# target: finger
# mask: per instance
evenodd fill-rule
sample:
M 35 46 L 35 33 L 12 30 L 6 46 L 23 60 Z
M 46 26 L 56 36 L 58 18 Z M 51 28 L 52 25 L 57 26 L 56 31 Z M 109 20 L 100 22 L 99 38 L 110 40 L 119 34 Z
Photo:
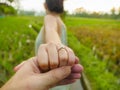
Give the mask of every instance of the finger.
M 73 65 L 75 64 L 75 58 L 76 58 L 74 53 L 73 50 L 69 49 L 71 48 L 66 47 L 66 49 L 68 53 L 68 59 L 69 57 L 68 61 L 68 65 L 72 66 Z
M 44 72 L 49 70 L 48 56 L 46 49 L 46 45 L 41 45 L 39 48 L 37 56 L 39 65 L 42 71 L 44 71 Z
M 49 43 L 47 46 L 47 51 L 49 59 L 50 69 L 54 69 L 58 67 L 59 64 L 58 55 L 57 49 L 55 44 L 53 43 Z
M 83 70 L 83 66 L 79 64 L 74 64 L 76 65 L 72 66 L 71 72 L 74 73 L 81 73 Z
M 76 55 L 75 57 L 75 64 L 78 64 L 79 63 L 79 59 Z
M 18 65 L 14 67 L 14 71 L 16 72 L 24 65 L 26 61 L 24 61 Z
M 59 65 L 60 67 L 63 66 L 67 65 L 68 61 L 68 54 L 65 47 L 61 48 L 61 45 L 59 45 L 57 46 L 58 50 L 58 56 L 60 64 Z
M 60 66 L 59 64 L 60 67 L 63 66 L 67 65 L 68 61 L 68 55 L 66 51 L 67 50 L 62 49 L 58 52 L 59 54 L 58 58 L 59 56 Z
M 80 79 L 81 75 L 80 73 L 72 73 L 66 78 L 69 79 Z
M 42 80 L 43 78 L 43 83 L 44 81 L 46 86 L 51 87 L 56 85 L 61 81 L 67 77 L 68 77 L 71 72 L 71 67 L 69 66 L 63 66 L 63 67 L 55 69 L 52 70 L 44 74 Z
M 78 80 L 75 79 L 66 79 L 64 80 L 60 82 L 59 82 L 58 86 L 62 85 L 66 85 L 74 83 Z

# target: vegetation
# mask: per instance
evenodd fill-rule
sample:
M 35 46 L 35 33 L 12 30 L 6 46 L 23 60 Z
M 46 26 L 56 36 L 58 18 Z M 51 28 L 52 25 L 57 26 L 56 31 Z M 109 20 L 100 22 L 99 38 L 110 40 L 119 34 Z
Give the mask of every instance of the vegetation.
M 115 20 L 107 20 L 103 19 L 103 20 L 98 19 L 94 19 L 70 17 L 66 17 L 65 22 L 67 24 L 68 30 L 68 42 L 70 47 L 74 49 L 75 52 L 81 60 L 80 60 L 84 67 L 85 74 L 86 74 L 89 80 L 93 90 L 118 90 L 120 87 L 120 81 L 118 76 L 115 76 L 113 72 L 109 72 L 108 67 L 106 67 L 108 61 L 116 61 L 109 58 L 105 58 L 103 61 L 104 53 L 101 59 L 99 55 L 97 52 L 99 51 L 99 50 L 104 52 L 104 51 L 101 46 L 102 45 L 99 40 L 101 37 L 105 36 L 103 39 L 109 38 L 107 40 L 113 35 L 113 41 L 115 36 L 118 35 L 118 36 L 117 40 L 119 40 L 120 35 L 119 34 L 119 27 L 120 29 L 119 21 Z M 12 75 L 14 73 L 13 71 L 13 67 L 22 61 L 34 55 L 34 42 L 37 35 L 37 33 L 42 25 L 43 18 L 41 17 L 21 17 L 17 16 L 19 17 L 10 17 L 0 18 L 0 63 L 0 86 L 4 84 Z M 107 41 L 110 43 L 115 43 L 116 47 L 120 46 L 118 42 L 116 40 L 115 42 L 111 42 Z M 115 64 L 116 63 L 110 62 L 118 68 L 119 65 Z M 113 68 L 113 71 L 118 70 L 115 68 Z M 94 41 L 93 37 L 98 39 Z M 98 33 L 103 32 L 103 35 Z M 111 33 L 108 36 L 107 33 Z M 106 46 L 108 46 L 110 50 L 109 44 Z M 107 51 L 109 49 L 106 49 L 105 52 Z M 93 47 L 96 46 L 94 50 Z
M 13 7 L 9 5 L 4 3 L 0 3 L 0 16 L 11 15 L 16 15 L 17 12 L 16 11 Z
M 87 17 L 92 18 L 109 18 L 116 19 L 120 19 L 120 6 L 119 8 L 115 8 L 113 7 L 110 11 L 110 13 L 100 12 L 95 12 L 97 11 L 92 12 L 88 11 L 82 7 L 75 9 L 74 14 L 71 15 L 74 16 L 85 17 L 89 18 Z
M 90 82 L 90 84 L 92 88 L 92 90 L 118 90 L 120 87 L 119 79 L 113 75 L 113 73 L 107 71 L 106 68 L 106 64 L 105 64 L 106 62 L 96 58 L 95 57 L 91 51 L 91 49 L 83 45 L 79 42 L 75 36 L 70 33 L 68 33 L 68 39 L 69 43 L 68 41 L 70 47 L 72 48 L 80 59 L 80 63 L 84 66 L 84 71 L 87 76 L 87 77 Z
M 71 27 L 67 28 L 75 34 L 76 37 L 77 35 L 78 40 L 86 46 L 90 48 L 91 48 L 91 49 L 94 54 L 95 57 L 96 55 L 96 58 L 100 58 L 101 60 L 105 60 L 107 61 L 106 65 L 106 69 L 109 71 L 112 71 L 115 75 L 119 76 L 120 74 L 120 68 L 119 70 L 120 66 L 120 21 L 112 20 L 98 19 L 94 19 L 78 18 L 68 18 L 66 24 L 67 22 L 67 25 Z
M 0 86 L 8 80 L 9 76 L 10 78 L 13 73 L 14 73 L 13 70 L 14 66 L 21 62 L 22 61 L 31 57 L 34 55 L 34 42 L 37 34 L 34 30 L 30 28 L 32 22 L 37 20 L 38 18 L 37 19 L 32 17 L 6 17 L 4 18 L 0 18 Z

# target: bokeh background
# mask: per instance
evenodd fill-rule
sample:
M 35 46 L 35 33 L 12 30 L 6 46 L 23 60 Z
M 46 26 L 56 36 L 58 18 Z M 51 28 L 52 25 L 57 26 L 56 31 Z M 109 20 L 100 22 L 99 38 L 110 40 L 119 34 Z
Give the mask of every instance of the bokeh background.
M 84 72 L 86 76 L 92 90 L 120 90 L 120 0 L 65 0 L 65 11 L 61 16 L 65 23 L 67 27 L 68 33 L 68 44 L 75 52 L 80 59 L 80 63 L 84 66 Z M 34 52 L 34 47 L 35 39 L 40 29 L 43 24 L 43 18 L 45 14 L 45 11 L 43 6 L 44 0 L 0 0 L 0 86 L 2 86 L 14 73 L 13 68 L 18 64 L 24 60 L 25 60 L 35 55 Z

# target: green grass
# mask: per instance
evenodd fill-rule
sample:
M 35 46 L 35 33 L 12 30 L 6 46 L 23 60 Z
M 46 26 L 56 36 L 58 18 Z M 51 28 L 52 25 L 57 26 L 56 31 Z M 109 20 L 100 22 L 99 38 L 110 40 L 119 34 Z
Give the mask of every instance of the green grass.
M 34 42 L 37 35 L 37 34 L 33 29 L 29 28 L 29 25 L 36 21 L 39 18 L 27 17 L 6 17 L 4 18 L 0 18 L 0 86 L 7 81 L 9 77 L 14 73 L 13 71 L 13 67 L 22 61 L 29 58 L 30 57 L 34 55 Z
M 73 17 L 67 17 L 65 21 L 66 25 L 69 27 L 77 27 L 82 26 L 80 27 L 87 26 L 89 27 L 92 26 L 101 27 L 101 25 L 104 26 L 108 26 L 109 25 L 116 28 L 120 28 L 120 23 L 119 25 L 120 21 L 120 20 L 106 19 L 101 19 L 87 18 Z M 92 28 L 93 27 L 91 27 L 91 28 Z
M 69 46 L 74 50 L 76 54 L 80 59 L 81 64 L 84 66 L 84 71 L 87 77 L 90 82 L 90 84 L 92 88 L 92 90 L 118 90 L 120 87 L 118 78 L 113 75 L 114 74 L 107 71 L 106 70 L 106 62 L 102 61 L 99 59 L 95 58 L 95 57 L 92 52 L 90 48 L 86 47 L 80 43 L 77 39 L 73 34 L 69 33 L 68 36 Z
M 68 27 L 68 30 L 72 32 L 77 38 L 81 43 L 90 48 L 91 48 L 95 56 L 101 59 L 102 60 L 107 60 L 106 65 L 107 69 L 111 72 L 113 72 L 116 76 L 120 77 L 120 46 L 120 20 L 104 19 L 99 19 L 83 18 L 79 18 L 76 17 L 72 18 L 66 18 L 66 23 Z
M 37 35 L 36 31 L 38 32 L 41 26 L 42 26 L 43 18 L 41 17 L 7 17 L 3 18 L 0 18 L 0 86 L 4 84 L 14 73 L 13 71 L 13 67 L 22 61 L 31 57 L 32 56 L 34 56 L 34 45 L 35 39 Z M 92 90 L 118 90 L 120 87 L 118 78 L 113 75 L 114 74 L 107 71 L 106 70 L 106 61 L 102 61 L 94 56 L 89 46 L 85 45 L 86 43 L 79 42 L 80 39 L 78 37 L 76 38 L 72 33 L 71 35 L 70 31 L 75 34 L 75 32 L 79 29 L 75 29 L 80 27 L 84 29 L 84 27 L 95 29 L 100 28 L 105 26 L 112 25 L 114 29 L 115 28 L 120 28 L 118 21 L 113 20 L 109 20 L 101 19 L 103 20 L 97 19 L 80 18 L 72 17 L 67 17 L 65 21 L 66 25 L 67 23 L 68 31 L 68 42 L 70 47 L 74 49 L 75 52 L 81 60 L 80 60 L 83 65 L 85 69 L 84 71 L 88 78 L 92 87 Z M 33 25 L 33 28 L 29 28 L 30 25 Z M 109 31 L 109 26 L 108 29 Z

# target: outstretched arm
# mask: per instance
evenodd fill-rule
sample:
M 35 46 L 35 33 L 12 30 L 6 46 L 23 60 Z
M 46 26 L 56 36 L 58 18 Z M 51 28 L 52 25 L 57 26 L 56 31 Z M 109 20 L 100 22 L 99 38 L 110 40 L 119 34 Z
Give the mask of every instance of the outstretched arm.
M 50 15 L 46 15 L 48 16 L 45 16 L 44 23 L 45 37 L 45 42 L 48 43 L 52 41 L 53 42 L 57 43 L 61 43 L 61 42 L 58 32 L 58 27 L 57 22 L 55 17 Z

